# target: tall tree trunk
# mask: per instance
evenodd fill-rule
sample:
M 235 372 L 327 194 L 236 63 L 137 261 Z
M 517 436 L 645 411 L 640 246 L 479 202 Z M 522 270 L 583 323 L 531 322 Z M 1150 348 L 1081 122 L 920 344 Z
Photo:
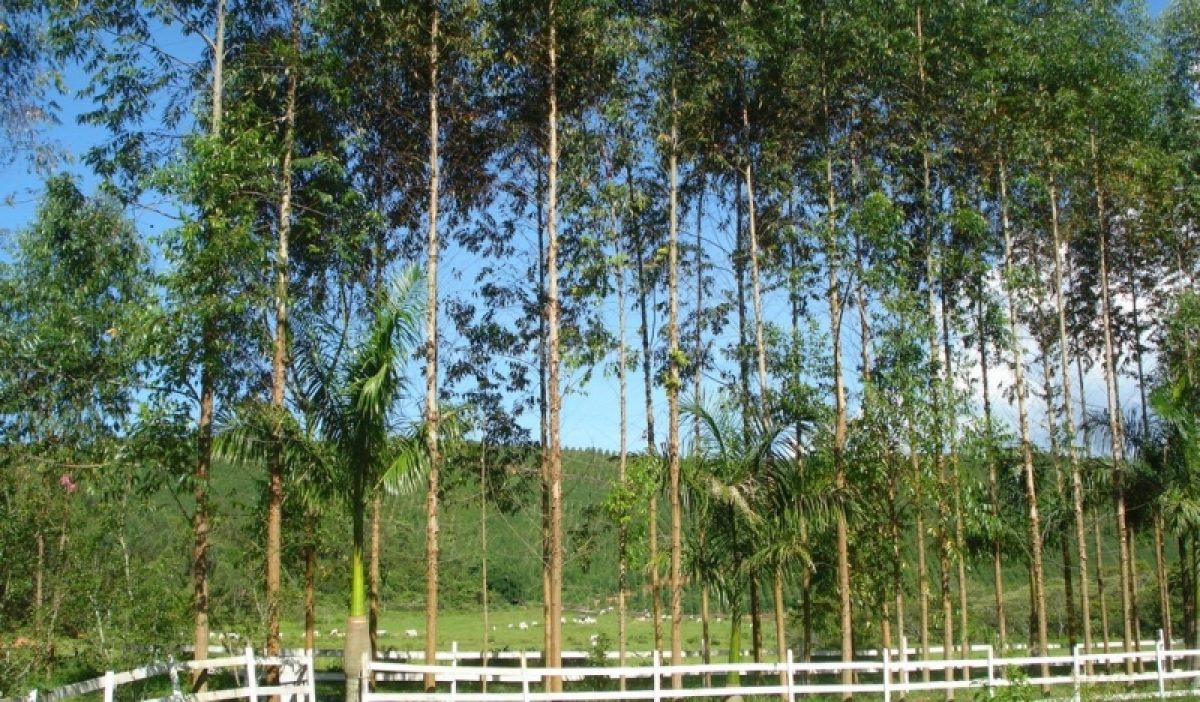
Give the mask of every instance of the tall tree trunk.
M 298 66 L 300 47 L 300 8 L 298 0 L 291 0 L 291 56 L 287 62 L 283 149 L 280 172 L 281 193 L 278 211 L 278 238 L 275 265 L 275 329 L 272 368 L 272 405 L 281 416 L 284 411 L 284 399 L 288 358 L 289 243 L 292 213 L 293 179 L 292 169 L 297 102 Z M 266 561 L 267 656 L 280 655 L 280 608 L 282 532 L 284 489 L 284 452 L 281 421 L 277 420 L 271 458 L 269 462 Z M 267 669 L 266 685 L 278 684 L 280 670 L 276 665 Z
M 560 424 L 561 411 L 559 321 L 557 203 L 557 185 L 559 152 L 558 133 L 557 63 L 558 59 L 556 0 L 548 0 L 548 41 L 549 85 L 547 126 L 548 142 L 547 248 L 546 252 L 547 284 L 546 317 L 547 321 L 549 414 L 548 439 L 548 467 L 550 490 L 550 608 L 548 625 L 553 631 L 545 665 L 552 668 L 561 667 L 562 636 L 561 632 L 564 546 L 563 539 L 563 521 L 562 468 Z M 549 680 L 549 691 L 558 692 L 562 690 L 562 678 L 555 676 Z
M 917 570 L 920 625 L 921 661 L 930 661 L 930 620 L 929 601 L 930 597 L 925 538 L 924 498 L 923 479 L 919 461 L 918 450 L 919 442 L 913 418 L 909 416 L 907 420 L 910 439 L 909 459 L 913 478 L 915 534 L 917 553 Z M 930 670 L 927 666 L 922 669 L 923 682 L 930 682 Z
M 834 488 L 839 500 L 843 500 L 847 486 L 844 456 L 848 429 L 848 414 L 842 356 L 841 329 L 844 306 L 840 291 L 840 273 L 837 225 L 837 201 L 832 162 L 832 143 L 826 143 L 827 220 L 828 234 L 827 255 L 829 271 L 829 286 L 828 301 L 830 312 L 835 411 L 833 444 Z M 849 542 L 846 505 L 840 504 L 835 509 L 836 548 L 837 554 L 837 582 L 839 597 L 839 620 L 841 639 L 841 659 L 844 664 L 853 661 L 853 619 L 850 574 Z M 841 672 L 842 685 L 852 685 L 854 678 L 853 670 L 845 667 Z M 827 118 L 829 108 L 827 91 L 824 96 Z M 851 693 L 843 693 L 843 701 L 850 702 Z
M 985 332 L 985 304 L 981 298 L 977 305 L 978 350 L 980 359 L 981 379 L 981 387 L 987 446 L 988 488 L 991 507 L 991 515 L 996 531 L 993 535 L 991 544 L 994 585 L 994 592 L 999 648 L 1002 656 L 1007 649 L 1007 631 L 1004 600 L 1004 591 L 1002 557 L 1002 542 L 998 529 L 1000 521 L 1000 500 L 995 451 L 993 443 L 996 439 L 995 434 L 993 410 L 990 397 L 989 370 L 989 356 L 987 352 L 987 336 Z
M 649 323 L 649 279 L 646 271 L 644 245 L 639 245 L 636 254 L 637 273 L 639 288 L 639 308 L 641 319 L 640 335 L 646 421 L 647 456 L 657 455 L 653 401 L 653 381 L 651 335 Z M 655 650 L 662 651 L 662 637 L 660 591 L 661 585 L 658 567 L 658 501 L 656 484 L 651 495 L 648 510 L 648 543 L 650 573 L 651 605 L 653 620 Z
M 203 660 L 208 658 L 209 632 L 209 584 L 208 580 L 210 511 L 209 482 L 211 472 L 215 386 L 214 371 L 209 362 L 205 362 L 201 371 L 200 411 L 198 429 L 198 455 L 195 473 L 193 528 L 194 540 L 192 569 L 193 583 L 193 603 L 195 622 L 193 660 Z M 206 691 L 207 670 L 199 669 L 193 673 L 193 693 Z M 210 349 L 216 343 L 211 323 L 206 323 L 205 346 Z
M 490 656 L 490 642 L 489 638 L 490 626 L 488 571 L 487 505 L 488 484 L 487 477 L 487 445 L 485 437 L 480 443 L 480 513 L 481 575 L 482 631 L 481 660 L 481 666 L 487 668 Z M 487 693 L 488 675 L 483 675 L 480 682 L 482 692 Z
M 1022 465 L 1029 511 L 1028 524 L 1030 543 L 1032 618 L 1034 622 L 1040 648 L 1044 655 L 1048 644 L 1045 606 L 1043 553 L 1040 518 L 1038 506 L 1032 443 L 1030 436 L 1027 403 L 1027 387 L 1025 382 L 1023 353 L 1020 342 L 1018 319 L 1019 312 L 1014 285 L 1016 270 L 1008 208 L 1007 175 L 1005 162 L 1002 158 L 999 171 L 1001 196 L 1001 216 L 1005 242 L 1005 274 L 1009 282 L 1006 287 L 1010 333 L 1012 338 L 1013 362 L 1018 409 Z M 1047 667 L 1043 665 L 1043 675 L 1048 673 Z
M 427 491 L 425 501 L 426 523 L 425 556 L 426 581 L 425 604 L 425 662 L 435 661 L 437 645 L 439 562 L 439 491 L 441 461 L 439 444 L 440 416 L 437 397 L 439 368 L 438 349 L 438 332 L 439 296 L 438 277 L 440 254 L 439 222 L 440 178 L 439 69 L 440 15 L 439 0 L 429 0 L 429 117 L 428 190 L 427 269 L 425 369 L 425 449 L 428 455 Z M 424 676 L 424 686 L 427 692 L 436 688 L 436 675 L 429 673 Z
M 1122 601 L 1124 646 L 1126 651 L 1132 650 L 1134 613 L 1131 586 L 1132 579 L 1130 546 L 1127 540 L 1128 535 L 1125 488 L 1125 472 L 1124 431 L 1118 395 L 1114 344 L 1112 334 L 1113 323 L 1110 299 L 1109 273 L 1107 259 L 1107 234 L 1105 204 L 1097 167 L 1094 171 L 1099 236 L 1101 307 L 1104 342 L 1104 363 L 1114 477 Z M 1095 138 L 1092 134 L 1091 147 L 1094 166 L 1097 158 Z M 1133 660 L 1127 660 L 1126 665 L 1127 672 L 1133 672 Z
M 1104 586 L 1104 569 L 1102 551 L 1102 528 L 1098 519 L 1094 525 L 1096 548 L 1096 579 L 1100 602 L 1102 634 L 1104 639 L 1103 649 L 1106 654 L 1110 652 L 1111 633 L 1109 624 L 1107 598 Z
M 672 83 L 671 98 L 671 123 L 669 147 L 669 210 L 668 281 L 669 308 L 668 315 L 668 354 L 666 390 L 668 402 L 668 432 L 667 455 L 670 522 L 671 663 L 676 666 L 683 665 L 682 644 L 682 591 L 683 587 L 682 558 L 683 547 L 680 452 L 680 405 L 679 401 L 681 360 L 683 354 L 680 344 L 679 318 L 678 157 L 677 94 Z M 671 677 L 674 690 L 682 688 L 682 675 L 676 674 Z
M 194 493 L 193 536 L 194 540 L 192 570 L 193 586 L 194 634 L 193 660 L 207 660 L 209 633 L 208 533 L 210 528 L 208 483 L 211 471 L 215 391 L 216 387 L 214 350 L 218 340 L 215 324 L 209 319 L 204 322 L 201 341 L 201 369 L 198 425 L 197 429 L 198 443 Z M 212 79 L 212 92 L 211 133 L 214 138 L 220 138 L 223 107 L 224 65 L 226 9 L 225 0 L 216 0 L 216 27 L 213 45 L 214 63 Z M 193 693 L 204 692 L 207 688 L 207 670 L 196 670 L 193 676 Z
M 628 487 L 628 404 L 627 400 L 628 378 L 626 361 L 627 355 L 626 268 L 624 252 L 616 227 L 616 217 L 613 213 L 614 234 L 617 238 L 616 256 L 617 264 L 618 338 L 618 359 L 617 368 L 619 388 L 619 438 L 618 483 L 620 489 L 624 494 Z M 627 644 L 628 535 L 628 524 L 626 519 L 621 519 L 618 525 L 618 584 L 617 603 L 618 625 L 618 665 L 623 668 L 626 664 Z M 626 690 L 626 679 L 623 675 L 618 682 L 621 691 Z M 631 179 L 627 185 L 632 191 L 633 183 Z

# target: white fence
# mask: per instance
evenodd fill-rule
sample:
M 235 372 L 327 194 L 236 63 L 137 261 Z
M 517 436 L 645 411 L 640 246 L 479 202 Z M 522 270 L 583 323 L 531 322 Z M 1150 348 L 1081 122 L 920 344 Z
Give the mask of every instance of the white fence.
M 382 684 L 372 692 L 364 676 L 362 702 L 521 702 L 633 700 L 676 700 L 685 698 L 776 697 L 792 702 L 806 695 L 872 695 L 888 702 L 909 692 L 966 690 L 994 695 L 998 689 L 1020 684 L 1048 692 L 1049 696 L 1081 700 L 1085 690 L 1091 700 L 1107 696 L 1097 686 L 1111 686 L 1108 696 L 1117 699 L 1189 697 L 1200 699 L 1200 671 L 1183 662 L 1200 656 L 1199 650 L 1167 650 L 1160 640 L 1150 651 L 1084 654 L 1081 647 L 1065 655 L 1038 657 L 995 657 L 990 647 L 982 647 L 986 657 L 966 660 L 932 660 L 896 659 L 890 651 L 882 651 L 879 659 L 843 662 L 795 663 L 789 650 L 785 663 L 663 665 L 661 654 L 653 652 L 650 665 L 602 666 L 550 668 L 530 666 L 527 654 L 517 654 L 519 666 L 458 665 L 459 652 L 450 654 L 450 666 L 378 661 L 367 662 L 365 675 L 385 679 L 420 680 L 427 673 L 435 674 L 439 687 L 433 692 L 386 690 Z M 848 685 L 839 682 L 844 670 L 853 671 L 856 682 Z M 551 691 L 546 684 L 557 677 L 562 683 L 562 691 Z M 723 684 L 732 671 L 741 679 L 734 685 Z
M 996 657 L 989 646 L 975 647 L 983 657 L 966 660 L 922 660 L 882 650 L 875 661 L 795 663 L 789 650 L 786 662 L 770 663 L 664 665 L 661 654 L 651 652 L 643 665 L 587 665 L 579 652 L 562 668 L 532 667 L 541 658 L 535 653 L 491 654 L 489 664 L 463 665 L 464 660 L 481 661 L 479 653 L 452 651 L 439 653 L 434 664 L 382 660 L 366 661 L 362 702 L 519 702 L 635 700 L 661 701 L 688 698 L 727 698 L 734 695 L 784 698 L 790 702 L 807 695 L 868 695 L 890 702 L 911 692 L 963 690 L 991 694 L 1002 688 L 1020 684 L 1049 691 L 1049 696 L 1078 700 L 1108 697 L 1116 699 L 1190 697 L 1200 700 L 1200 650 L 1167 650 L 1161 641 L 1146 651 L 1083 654 L 1081 647 L 1067 654 L 1050 656 Z M 257 657 L 249 646 L 242 655 L 196 661 L 168 661 L 121 673 L 112 673 L 41 694 L 32 691 L 24 702 L 63 702 L 70 698 L 102 692 L 103 702 L 114 702 L 118 687 L 164 675 L 168 681 L 152 687 L 156 692 L 139 696 L 146 702 L 217 702 L 242 698 L 255 702 L 276 695 L 289 702 L 316 702 L 317 680 L 345 680 L 341 673 L 315 674 L 313 658 L 341 654 L 333 651 L 287 653 L 278 657 Z M 196 693 L 182 691 L 191 681 L 179 679 L 196 671 L 221 672 L 225 684 L 232 673 L 233 686 Z M 397 689 L 396 681 L 420 681 L 426 673 L 433 673 L 439 684 L 434 692 L 421 692 L 412 683 Z M 268 686 L 261 681 L 267 667 L 280 667 L 280 684 Z M 856 682 L 846 686 L 839 681 L 843 670 L 852 670 Z M 554 677 L 562 681 L 562 691 L 547 691 L 546 683 Z M 730 673 L 737 673 L 741 682 L 732 686 L 724 684 Z M 373 691 L 365 682 L 372 675 L 379 684 Z M 408 659 L 422 657 L 413 651 Z
M 251 647 L 247 647 L 241 655 L 195 661 L 187 660 L 156 663 L 123 673 L 108 672 L 103 676 L 66 686 L 41 695 L 35 690 L 24 699 L 28 702 L 62 702 L 67 699 L 97 692 L 103 692 L 103 702 L 113 702 L 119 687 L 165 675 L 170 683 L 170 694 L 154 697 L 143 697 L 144 702 L 219 702 L 223 700 L 244 699 L 256 702 L 265 697 L 280 696 L 285 700 L 298 700 L 302 697 L 308 702 L 316 702 L 316 682 L 312 655 L 265 657 L 256 657 Z M 232 671 L 236 687 L 184 693 L 183 686 L 190 686 L 190 680 L 181 684 L 180 673 L 189 675 L 194 671 Z M 268 667 L 280 667 L 280 685 L 264 685 L 260 679 Z

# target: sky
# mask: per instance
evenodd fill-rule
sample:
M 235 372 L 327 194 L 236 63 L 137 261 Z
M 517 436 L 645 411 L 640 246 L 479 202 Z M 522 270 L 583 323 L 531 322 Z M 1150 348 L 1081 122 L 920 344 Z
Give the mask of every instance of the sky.
M 576 378 L 566 378 L 562 422 L 563 444 L 568 447 L 593 447 L 616 452 L 619 446 L 619 427 L 618 382 L 614 373 L 597 370 L 586 387 L 579 386 Z M 44 130 L 44 137 L 61 149 L 64 158 L 57 172 L 66 171 L 77 174 L 85 192 L 91 192 L 97 180 L 78 159 L 91 146 L 104 140 L 106 135 L 99 129 L 78 125 L 74 117 L 88 105 L 71 96 L 87 84 L 89 77 L 77 68 L 68 71 L 64 78 L 69 91 L 57 99 L 62 107 L 59 125 Z M 30 224 L 34 218 L 43 175 L 31 171 L 23 161 L 8 165 L 0 165 L 0 242 Z M 630 450 L 644 449 L 646 423 L 640 374 L 631 373 L 629 377 L 629 427 L 628 438 Z M 174 223 L 160 208 L 146 207 L 133 210 L 131 214 L 140 231 L 151 237 Z M 470 272 L 480 264 L 460 252 L 445 262 L 446 268 L 464 272 L 463 279 L 468 281 Z M 656 409 L 659 443 L 664 439 L 665 417 L 665 399 L 657 392 Z M 1157 16 L 1168 4 L 1168 0 L 1148 0 L 1147 8 L 1151 16 Z M 997 409 L 1003 415 L 1016 422 L 1016 410 L 1001 403 Z M 182 53 L 195 52 L 187 39 L 181 38 L 175 45 Z M 1099 395 L 1086 398 L 1094 408 L 1104 403 L 1101 385 Z M 631 317 L 629 324 L 630 334 L 636 329 L 636 321 Z M 1136 403 L 1126 401 L 1123 406 L 1132 406 Z M 617 312 L 610 310 L 614 320 Z

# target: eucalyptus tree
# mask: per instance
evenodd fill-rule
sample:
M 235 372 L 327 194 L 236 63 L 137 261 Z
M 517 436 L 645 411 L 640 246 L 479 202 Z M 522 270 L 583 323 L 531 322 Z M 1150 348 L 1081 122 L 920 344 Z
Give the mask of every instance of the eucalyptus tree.
M 566 251 L 559 230 L 560 210 L 559 179 L 561 151 L 560 132 L 565 123 L 578 118 L 607 90 L 621 57 L 622 42 L 616 37 L 622 7 L 612 2 L 582 2 L 578 0 L 549 0 L 533 9 L 524 3 L 499 2 L 492 6 L 494 27 L 492 50 L 500 59 L 496 70 L 514 91 L 499 98 L 498 118 L 509 122 L 514 143 L 533 145 L 538 154 L 534 169 L 545 190 L 538 201 L 544 203 L 544 222 L 539 222 L 539 249 L 535 254 L 544 271 L 544 287 L 539 286 L 538 306 L 544 323 L 545 410 L 543 433 L 545 536 L 544 572 L 547 666 L 561 666 L 562 570 L 563 562 L 561 422 L 563 361 L 561 271 L 570 261 L 560 260 Z M 556 688 L 562 681 L 554 677 L 549 683 Z

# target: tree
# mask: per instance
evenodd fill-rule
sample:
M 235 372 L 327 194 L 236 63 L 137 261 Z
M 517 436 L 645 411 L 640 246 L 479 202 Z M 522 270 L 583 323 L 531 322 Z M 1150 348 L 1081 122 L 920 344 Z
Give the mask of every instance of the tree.
M 145 384 L 146 333 L 153 310 L 149 253 L 119 204 L 109 196 L 85 197 L 71 176 L 61 175 L 50 178 L 33 226 L 17 234 L 0 267 L 0 366 L 0 432 L 4 445 L 0 458 L 12 471 L 29 481 L 30 519 L 34 549 L 32 569 L 32 598 L 22 603 L 33 625 L 38 667 L 49 664 L 56 638 L 62 635 L 56 625 L 66 589 L 68 521 L 72 510 L 69 499 L 79 483 L 121 485 L 124 467 L 117 467 L 124 440 L 134 425 L 136 396 Z
M 404 392 L 404 363 L 412 348 L 418 344 L 423 310 L 417 269 L 411 268 L 398 275 L 371 302 L 371 315 L 367 328 L 354 333 L 347 328 L 333 335 L 314 327 L 312 336 L 298 338 L 295 363 L 300 381 L 300 393 L 311 402 L 318 436 L 332 446 L 340 491 L 351 520 L 349 615 L 344 656 L 347 700 L 357 700 L 364 655 L 370 651 L 367 622 L 364 548 L 366 544 L 365 514 L 382 484 L 414 477 L 418 452 L 414 449 L 396 451 L 392 417 L 396 403 Z

